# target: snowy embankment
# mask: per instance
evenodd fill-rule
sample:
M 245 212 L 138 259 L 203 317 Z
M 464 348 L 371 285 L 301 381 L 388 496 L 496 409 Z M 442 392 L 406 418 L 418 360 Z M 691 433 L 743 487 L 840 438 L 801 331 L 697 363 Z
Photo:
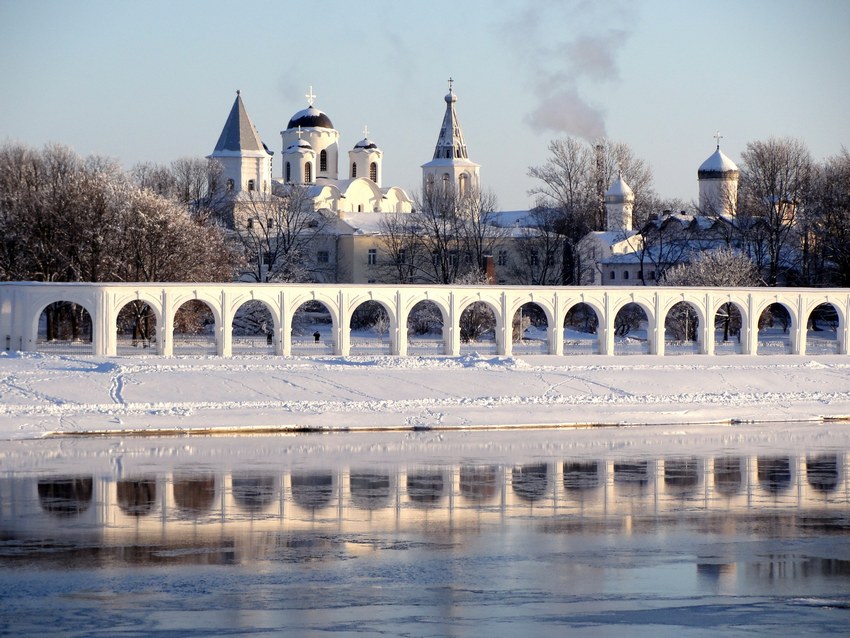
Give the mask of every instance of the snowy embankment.
M 326 428 L 333 429 L 551 426 L 585 424 L 683 424 L 841 419 L 850 416 L 850 358 L 843 356 L 636 356 L 502 357 L 471 355 L 458 358 L 377 356 L 293 358 L 277 357 L 107 358 L 34 354 L 4 354 L 0 359 L 0 439 L 39 437 L 49 433 L 186 431 L 212 429 Z

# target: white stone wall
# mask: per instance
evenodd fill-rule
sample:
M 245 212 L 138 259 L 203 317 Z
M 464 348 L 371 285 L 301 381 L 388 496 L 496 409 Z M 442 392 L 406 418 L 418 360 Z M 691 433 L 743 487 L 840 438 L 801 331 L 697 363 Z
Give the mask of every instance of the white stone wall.
M 499 355 L 512 355 L 511 322 L 516 311 L 526 303 L 536 303 L 546 315 L 548 353 L 563 355 L 562 329 L 568 311 L 581 302 L 593 308 L 599 321 L 598 349 L 601 354 L 614 354 L 614 320 L 625 304 L 634 303 L 642 308 L 648 320 L 647 333 L 650 354 L 664 355 L 665 316 L 678 301 L 690 304 L 699 321 L 699 353 L 714 354 L 715 336 L 714 316 L 722 304 L 733 303 L 742 316 L 741 344 L 744 355 L 758 353 L 758 318 L 773 303 L 783 304 L 792 321 L 789 330 L 792 355 L 806 353 L 808 315 L 820 304 L 831 304 L 838 315 L 838 353 L 847 354 L 850 289 L 759 288 L 743 289 L 686 287 L 572 287 L 368 285 L 274 284 L 114 283 L 73 283 L 69 284 L 14 282 L 0 284 L 0 334 L 6 350 L 36 351 L 39 319 L 46 305 L 60 300 L 82 305 L 92 317 L 94 355 L 115 355 L 117 346 L 116 324 L 119 310 L 135 299 L 148 303 L 156 316 L 158 354 L 173 355 L 174 312 L 184 303 L 194 299 L 204 302 L 214 315 L 217 354 L 231 356 L 232 320 L 239 307 L 249 300 L 264 303 L 274 320 L 274 349 L 278 354 L 291 355 L 291 329 L 294 312 L 305 302 L 313 300 L 323 303 L 332 317 L 335 354 L 350 354 L 350 319 L 357 306 L 367 301 L 380 302 L 390 317 L 391 354 L 406 356 L 408 345 L 406 325 L 411 308 L 420 301 L 432 301 L 442 312 L 444 353 L 455 356 L 461 353 L 459 318 L 466 307 L 475 302 L 484 302 L 494 312 L 496 344 Z

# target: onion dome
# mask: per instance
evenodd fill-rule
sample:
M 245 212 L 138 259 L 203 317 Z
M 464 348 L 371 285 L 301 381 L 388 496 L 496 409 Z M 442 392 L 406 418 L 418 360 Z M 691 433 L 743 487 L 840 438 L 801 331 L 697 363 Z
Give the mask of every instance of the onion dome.
M 634 194 L 632 190 L 622 177 L 622 173 L 620 171 L 617 178 L 612 184 L 605 194 L 604 198 L 606 203 L 617 203 L 634 202 Z
M 738 174 L 738 168 L 733 161 L 729 158 L 720 150 L 720 146 L 718 145 L 715 152 L 702 163 L 698 170 L 698 176 L 700 179 L 705 178 L 715 178 L 731 174 Z
M 300 128 L 323 128 L 334 129 L 333 125 L 329 117 L 323 112 L 311 105 L 306 108 L 294 114 L 287 125 L 287 129 Z
M 367 138 L 363 138 L 363 139 L 356 143 L 353 150 L 373 150 L 378 149 L 377 144 Z

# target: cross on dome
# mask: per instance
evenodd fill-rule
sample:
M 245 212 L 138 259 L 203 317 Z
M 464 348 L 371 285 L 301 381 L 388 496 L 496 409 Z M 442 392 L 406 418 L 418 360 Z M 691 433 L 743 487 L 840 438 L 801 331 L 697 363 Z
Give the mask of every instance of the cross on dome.
M 717 148 L 719 151 L 720 145 L 720 141 L 724 136 L 720 134 L 719 130 L 715 133 L 714 137 L 716 140 Z
M 304 95 L 307 98 L 309 106 L 313 106 L 315 98 L 317 97 L 313 92 L 313 88 L 311 84 L 308 91 L 308 93 Z
M 452 93 L 453 85 L 453 78 L 449 77 L 448 82 L 449 93 Z

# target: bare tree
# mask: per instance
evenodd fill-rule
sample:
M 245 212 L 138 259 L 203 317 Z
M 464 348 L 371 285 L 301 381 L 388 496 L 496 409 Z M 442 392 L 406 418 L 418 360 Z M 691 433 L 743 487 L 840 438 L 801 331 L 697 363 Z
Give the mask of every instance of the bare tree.
M 272 194 L 249 191 L 235 201 L 234 224 L 235 235 L 242 251 L 247 269 L 244 274 L 258 282 L 282 282 L 309 281 L 318 269 L 330 267 L 316 264 L 309 252 L 314 241 L 324 230 L 331 218 L 322 211 L 315 211 L 308 187 L 296 184 L 284 184 Z
M 769 285 L 776 285 L 779 281 L 790 277 L 799 253 L 796 243 L 796 225 L 808 201 L 812 176 L 812 162 L 808 149 L 801 141 L 791 138 L 771 138 L 766 141 L 749 142 L 742 156 L 744 164 L 741 173 L 741 195 L 739 199 L 739 215 L 742 219 L 742 225 L 749 233 L 745 239 L 751 246 L 750 255 L 765 254 L 766 263 L 759 263 L 766 271 L 766 278 Z

